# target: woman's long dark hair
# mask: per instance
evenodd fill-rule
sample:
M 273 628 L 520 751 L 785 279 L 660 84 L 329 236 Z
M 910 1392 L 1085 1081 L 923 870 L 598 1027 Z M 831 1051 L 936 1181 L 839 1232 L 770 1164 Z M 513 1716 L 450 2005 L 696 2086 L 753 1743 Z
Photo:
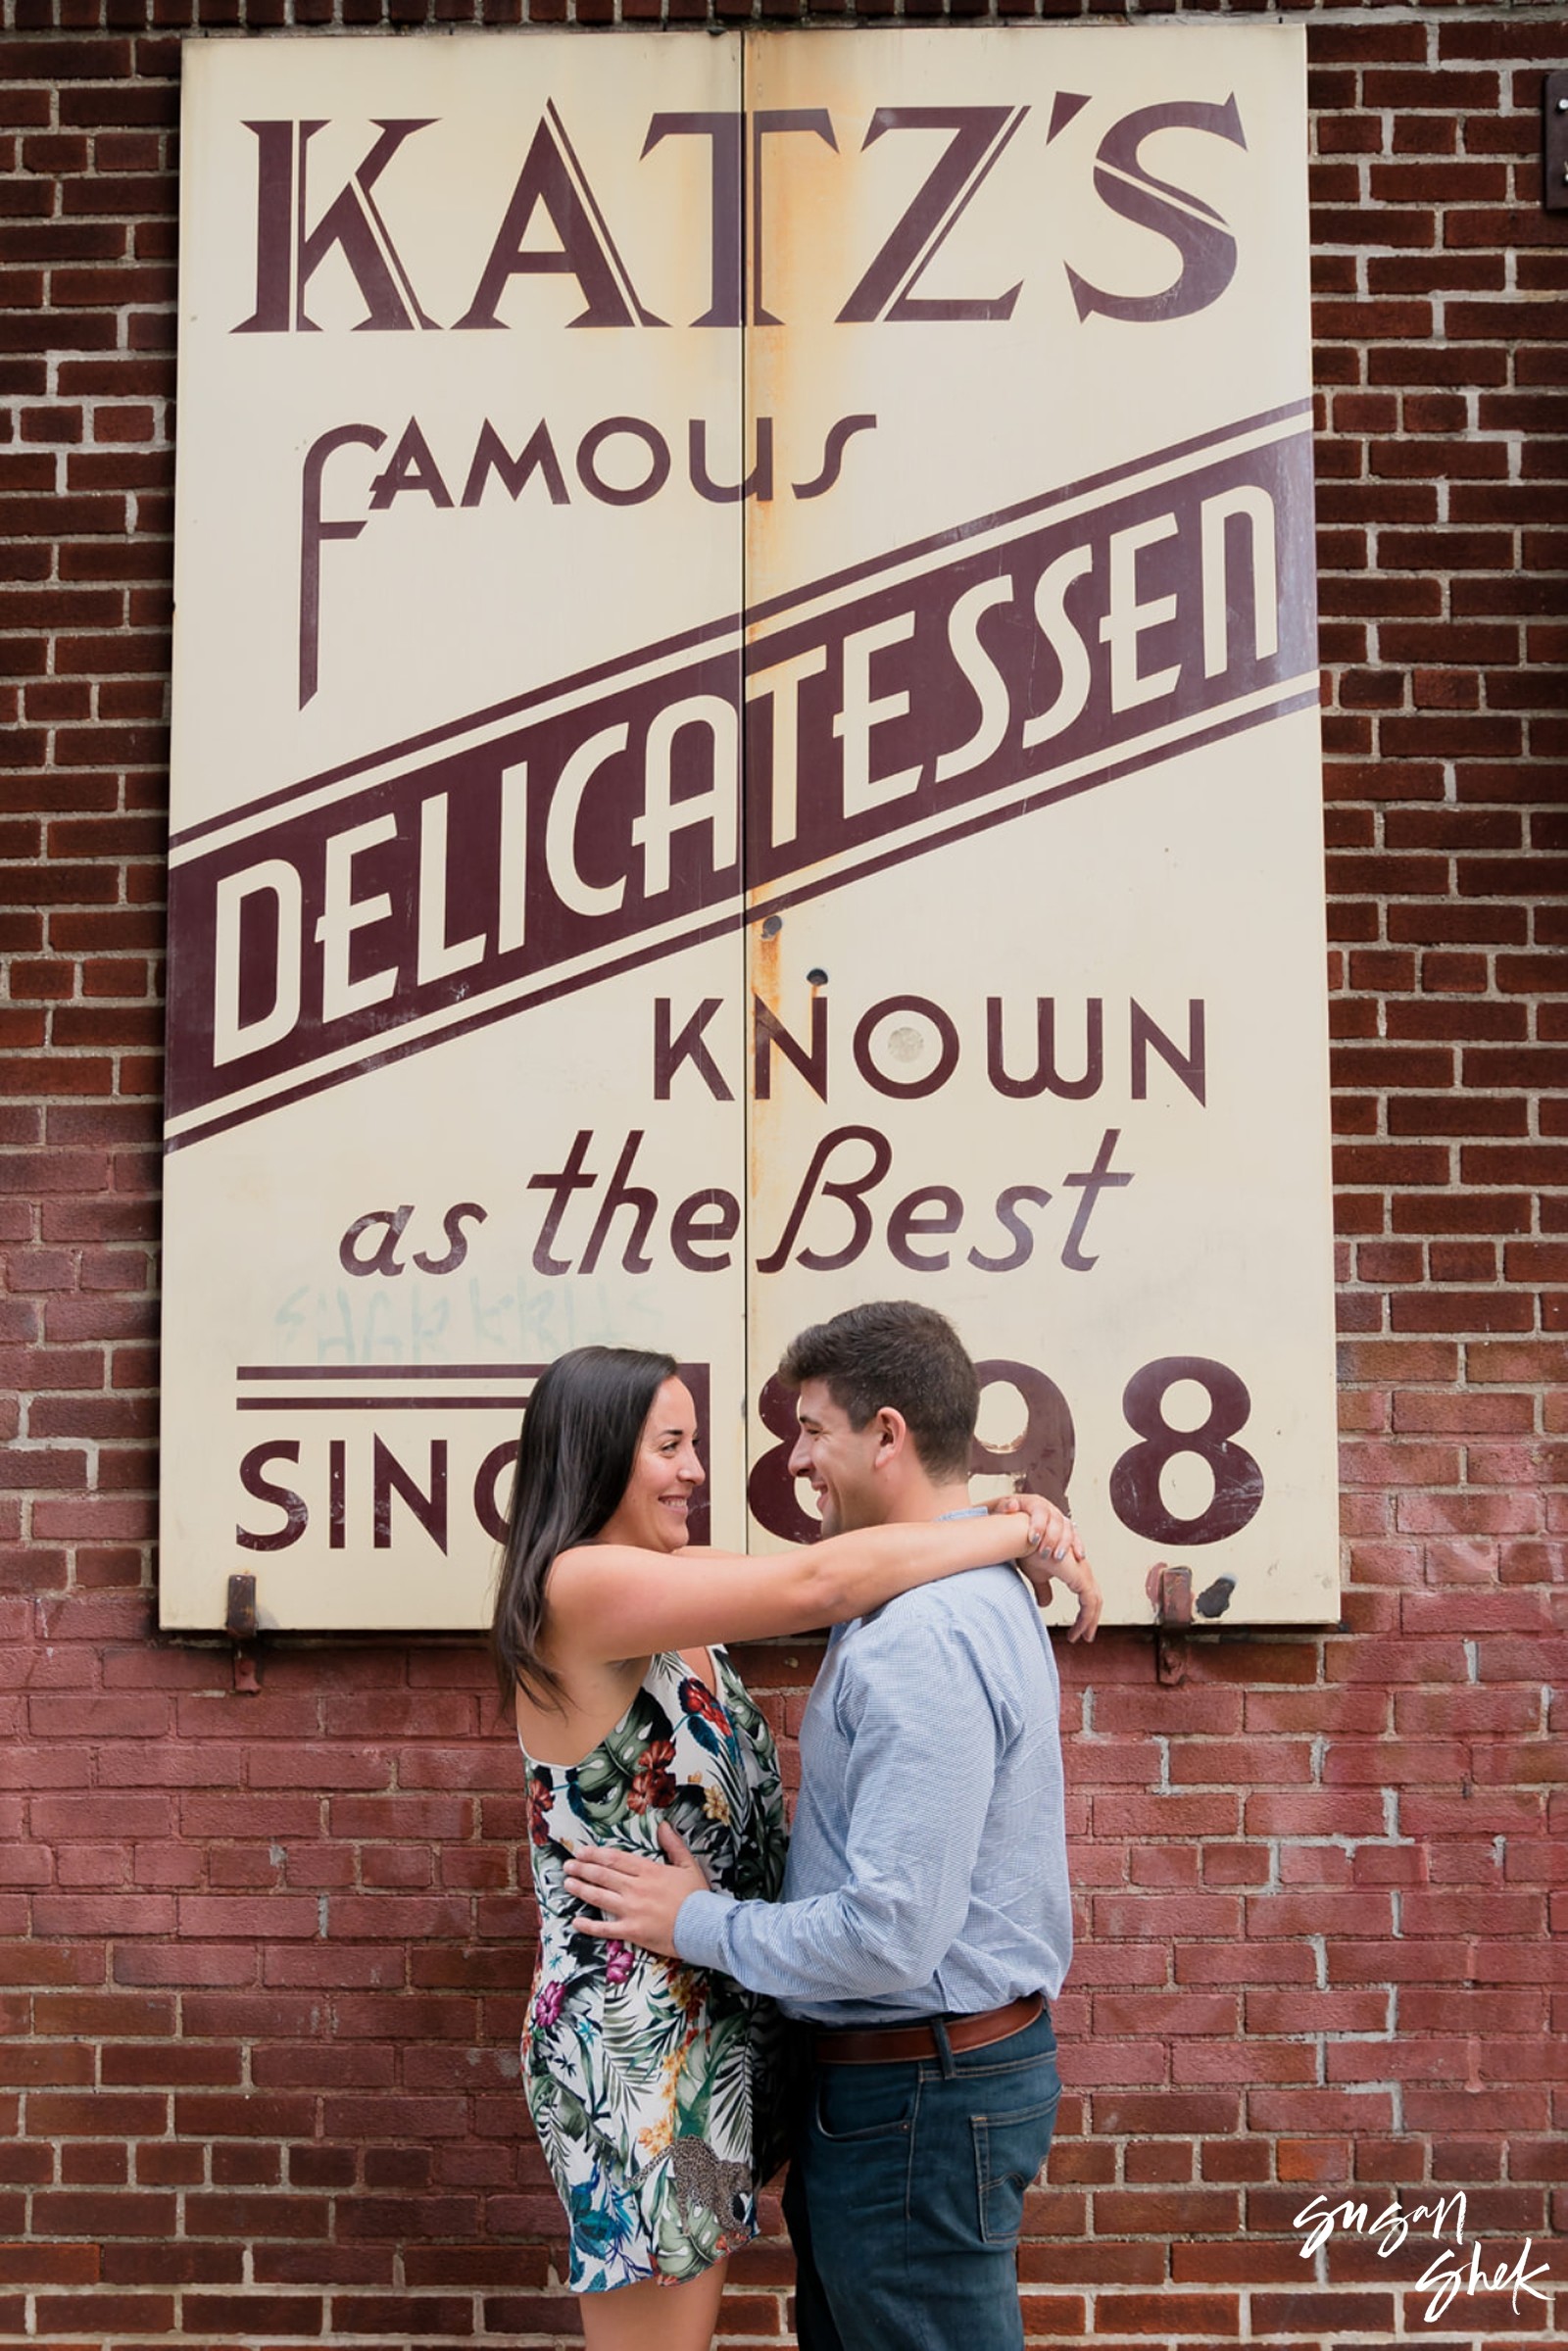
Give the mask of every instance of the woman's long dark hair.
M 642 1431 L 661 1386 L 677 1373 L 676 1362 L 665 1353 L 594 1346 L 570 1350 L 549 1366 L 537 1383 L 524 1414 L 491 1634 L 491 1650 L 504 1705 L 510 1707 L 515 1687 L 543 1704 L 560 1693 L 561 1681 L 539 1654 L 547 1573 L 558 1554 L 597 1535 L 612 1515 L 629 1483 Z

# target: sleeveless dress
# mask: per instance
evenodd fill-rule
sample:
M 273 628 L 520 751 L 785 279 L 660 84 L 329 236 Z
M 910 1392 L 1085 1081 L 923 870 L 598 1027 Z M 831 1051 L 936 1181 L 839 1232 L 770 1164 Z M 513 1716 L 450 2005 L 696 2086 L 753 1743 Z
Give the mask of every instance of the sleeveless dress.
M 540 1922 L 539 1956 L 521 2041 L 523 2082 L 531 2115 L 570 2225 L 569 2290 L 588 2293 L 652 2279 L 670 2283 L 695 2277 L 757 2233 L 757 2192 L 783 2155 L 777 2111 L 782 2026 L 772 2004 L 721 1976 L 574 1930 L 580 1907 L 563 1886 L 564 1863 L 577 1845 L 605 1843 L 659 1857 L 658 1824 L 666 1819 L 703 1862 L 713 1885 L 743 1899 L 775 1899 L 781 1887 L 787 1833 L 774 1745 L 766 1724 L 719 1646 L 710 1646 L 717 1696 L 671 1651 L 653 1658 L 627 1713 L 586 1758 L 569 1768 L 527 1758 L 530 1848 Z

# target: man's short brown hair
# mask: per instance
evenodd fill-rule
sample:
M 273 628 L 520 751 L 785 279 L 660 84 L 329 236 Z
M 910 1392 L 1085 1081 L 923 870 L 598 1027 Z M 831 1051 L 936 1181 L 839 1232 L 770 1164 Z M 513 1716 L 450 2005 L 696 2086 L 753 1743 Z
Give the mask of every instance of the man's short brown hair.
M 936 1310 L 909 1300 L 893 1300 L 858 1305 L 802 1332 L 783 1352 L 777 1376 L 792 1391 L 819 1379 L 855 1430 L 863 1429 L 879 1409 L 892 1408 L 904 1417 L 924 1470 L 935 1479 L 967 1477 L 980 1396 L 975 1367 L 950 1322 Z

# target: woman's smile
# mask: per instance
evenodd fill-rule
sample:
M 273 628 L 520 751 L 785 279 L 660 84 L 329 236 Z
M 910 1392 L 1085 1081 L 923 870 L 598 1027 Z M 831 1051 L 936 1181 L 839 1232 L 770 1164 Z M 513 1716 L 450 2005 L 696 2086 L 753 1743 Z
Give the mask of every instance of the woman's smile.
M 624 1543 L 647 1549 L 676 1551 L 686 1546 L 690 1502 L 707 1476 L 696 1450 L 696 1409 L 689 1391 L 677 1377 L 662 1382 L 643 1428 L 628 1483 L 617 1508 L 596 1538 L 601 1543 Z

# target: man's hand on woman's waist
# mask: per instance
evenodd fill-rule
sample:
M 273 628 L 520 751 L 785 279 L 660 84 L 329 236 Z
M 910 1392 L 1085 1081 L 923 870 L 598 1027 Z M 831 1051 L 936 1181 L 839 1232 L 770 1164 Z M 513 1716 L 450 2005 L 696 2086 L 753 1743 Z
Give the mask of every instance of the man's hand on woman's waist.
M 596 1937 L 620 1940 L 668 1957 L 678 1956 L 674 1936 L 676 1916 L 689 1894 L 710 1890 L 706 1871 L 668 1823 L 661 1823 L 658 1834 L 665 1861 L 612 1847 L 586 1846 L 570 1856 L 564 1873 L 566 1889 L 574 1898 L 599 1910 L 600 1918 L 578 1917 L 574 1931 Z

